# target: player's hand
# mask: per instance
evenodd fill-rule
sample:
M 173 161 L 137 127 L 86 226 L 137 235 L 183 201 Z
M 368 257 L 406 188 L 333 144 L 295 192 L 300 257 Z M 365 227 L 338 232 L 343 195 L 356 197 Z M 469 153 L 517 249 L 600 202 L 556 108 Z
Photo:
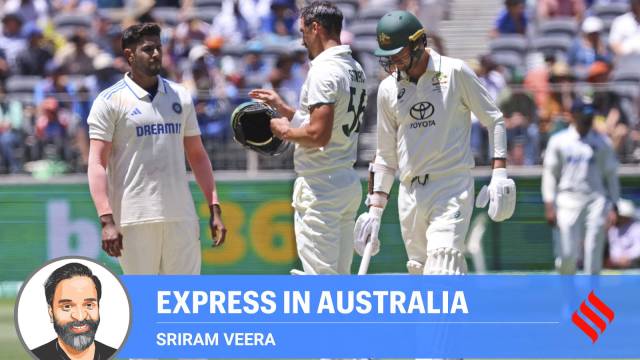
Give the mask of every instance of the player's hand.
M 284 106 L 284 102 L 280 96 L 273 90 L 269 89 L 252 89 L 248 94 L 252 99 L 260 100 L 264 102 L 270 106 L 278 109 Z
M 216 205 L 210 205 L 210 216 L 209 225 L 211 232 L 212 242 L 212 247 L 220 246 L 224 243 L 226 236 L 227 230 L 223 223 L 221 213 L 221 209 L 219 205 L 215 204 Z
M 117 257 L 121 256 L 121 252 L 123 248 L 122 240 L 123 238 L 117 227 L 113 218 L 112 214 L 101 215 L 100 219 L 102 227 L 102 248 L 108 255 L 113 257 Z
M 507 173 L 505 168 L 497 168 L 493 170 L 491 181 L 488 186 L 483 186 L 476 199 L 476 207 L 484 208 L 489 203 L 488 215 L 493 221 L 500 222 L 510 218 L 514 213 L 516 201 L 516 189 L 514 180 L 507 178 Z
M 368 212 L 361 214 L 357 219 L 354 230 L 354 247 L 356 252 L 361 256 L 363 256 L 367 242 L 372 242 L 372 256 L 376 255 L 380 250 L 379 232 L 382 214 L 384 210 L 382 207 L 371 206 Z
M 545 203 L 545 217 L 547 222 L 550 226 L 555 227 L 557 223 L 556 213 L 556 209 L 552 203 Z
M 285 117 L 275 118 L 271 119 L 270 124 L 271 130 L 274 135 L 282 140 L 286 140 L 286 133 L 290 130 L 290 125 L 289 120 Z

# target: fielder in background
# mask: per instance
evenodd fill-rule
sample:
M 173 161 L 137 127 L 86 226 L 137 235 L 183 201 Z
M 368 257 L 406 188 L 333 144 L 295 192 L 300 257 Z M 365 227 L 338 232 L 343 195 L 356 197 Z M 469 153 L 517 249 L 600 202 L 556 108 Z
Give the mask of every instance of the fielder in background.
M 353 232 L 354 220 L 360 203 L 362 190 L 358 176 L 353 168 L 356 158 L 357 142 L 362 116 L 366 103 L 365 75 L 361 65 L 352 58 L 350 46 L 340 44 L 343 15 L 334 4 L 327 2 L 315 2 L 301 10 L 300 31 L 311 62 L 310 70 L 303 86 L 298 111 L 287 105 L 278 94 L 271 90 L 257 89 L 250 92 L 251 97 L 264 101 L 277 110 L 283 117 L 271 119 L 272 133 L 281 139 L 295 143 L 294 166 L 298 177 L 295 182 L 293 195 L 294 221 L 298 254 L 306 274 L 349 274 L 353 255 Z
M 379 250 L 378 234 L 382 215 L 397 171 L 400 179 L 398 205 L 401 230 L 408 257 L 407 267 L 410 274 L 462 274 L 467 272 L 466 262 L 462 252 L 473 209 L 474 183 L 470 170 L 475 165 L 470 148 L 471 112 L 475 114 L 488 129 L 490 143 L 493 147 L 493 171 L 490 185 L 481 189 L 476 205 L 484 207 L 489 200 L 489 216 L 495 221 L 502 221 L 511 217 L 515 207 L 516 190 L 514 182 L 506 176 L 506 135 L 502 114 L 474 73 L 462 60 L 442 56 L 426 45 L 425 29 L 415 16 L 406 11 L 392 11 L 381 18 L 377 26 L 378 48 L 375 52 L 386 72 L 390 74 L 380 85 L 377 100 L 377 150 L 375 159 L 369 168 L 373 173 L 373 192 L 368 198 L 369 211 L 360 215 L 355 228 L 356 250 L 361 255 L 367 241 L 373 241 L 375 255 Z
M 556 254 L 555 266 L 560 274 L 576 274 L 578 260 L 582 258 L 584 272 L 588 274 L 597 274 L 602 270 L 605 242 L 605 233 L 607 217 L 611 223 L 616 223 L 616 211 L 613 205 L 617 203 L 620 191 L 617 170 L 618 163 L 610 141 L 604 136 L 593 130 L 592 126 L 595 110 L 589 99 L 576 99 L 572 108 L 572 125 L 551 137 L 546 148 L 543 167 L 542 192 L 547 222 L 552 226 L 557 226 L 558 232 L 554 246 Z
M 210 228 L 215 246 L 224 243 L 226 230 L 223 224 L 211 164 L 202 142 L 190 94 L 181 86 L 160 77 L 162 53 L 159 25 L 151 23 L 132 25 L 123 32 L 122 47 L 131 70 L 123 79 L 100 94 L 93 103 L 89 117 L 90 151 L 88 173 L 90 191 L 102 225 L 102 248 L 108 255 L 118 257 L 124 274 L 200 274 L 201 248 L 199 238 L 199 224 L 188 183 L 184 154 L 210 207 Z

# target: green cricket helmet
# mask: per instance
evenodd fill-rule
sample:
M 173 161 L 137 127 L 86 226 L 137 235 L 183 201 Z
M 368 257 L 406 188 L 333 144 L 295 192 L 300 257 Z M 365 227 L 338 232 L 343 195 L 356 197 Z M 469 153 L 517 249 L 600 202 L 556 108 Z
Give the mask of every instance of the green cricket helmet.
M 425 35 L 425 31 L 421 23 L 414 15 L 407 11 L 396 10 L 386 14 L 378 21 L 376 32 L 379 48 L 375 50 L 374 54 L 379 57 L 387 57 L 392 56 L 401 52 L 403 48 L 417 41 Z

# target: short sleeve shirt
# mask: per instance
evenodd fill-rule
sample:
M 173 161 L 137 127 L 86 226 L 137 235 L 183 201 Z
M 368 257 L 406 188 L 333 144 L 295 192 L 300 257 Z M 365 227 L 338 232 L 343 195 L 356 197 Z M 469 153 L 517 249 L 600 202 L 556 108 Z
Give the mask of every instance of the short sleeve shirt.
M 116 222 L 123 226 L 131 224 L 162 221 L 180 221 L 196 219 L 195 209 L 188 185 L 184 147 L 184 137 L 200 135 L 192 100 L 186 89 L 179 85 L 158 76 L 158 89 L 153 99 L 149 93 L 139 86 L 126 74 L 122 80 L 102 92 L 94 101 L 88 120 L 90 138 L 111 142 L 112 148 L 108 164 L 108 180 L 109 198 Z

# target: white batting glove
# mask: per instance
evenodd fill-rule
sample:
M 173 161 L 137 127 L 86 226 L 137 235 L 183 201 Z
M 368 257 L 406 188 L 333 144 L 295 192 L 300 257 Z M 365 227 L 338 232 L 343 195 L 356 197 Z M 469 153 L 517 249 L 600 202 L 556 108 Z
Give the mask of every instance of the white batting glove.
M 489 203 L 488 215 L 494 222 L 500 222 L 510 218 L 514 213 L 516 201 L 516 186 L 512 179 L 507 178 L 507 173 L 505 168 L 497 168 L 493 170 L 490 184 L 483 186 L 478 195 L 475 203 L 476 207 L 483 208 Z
M 380 249 L 380 242 L 378 236 L 382 216 L 384 209 L 376 206 L 371 206 L 368 212 L 362 213 L 357 219 L 354 230 L 354 247 L 356 252 L 361 256 L 363 256 L 365 247 L 368 241 L 372 242 L 372 256 L 376 255 Z

